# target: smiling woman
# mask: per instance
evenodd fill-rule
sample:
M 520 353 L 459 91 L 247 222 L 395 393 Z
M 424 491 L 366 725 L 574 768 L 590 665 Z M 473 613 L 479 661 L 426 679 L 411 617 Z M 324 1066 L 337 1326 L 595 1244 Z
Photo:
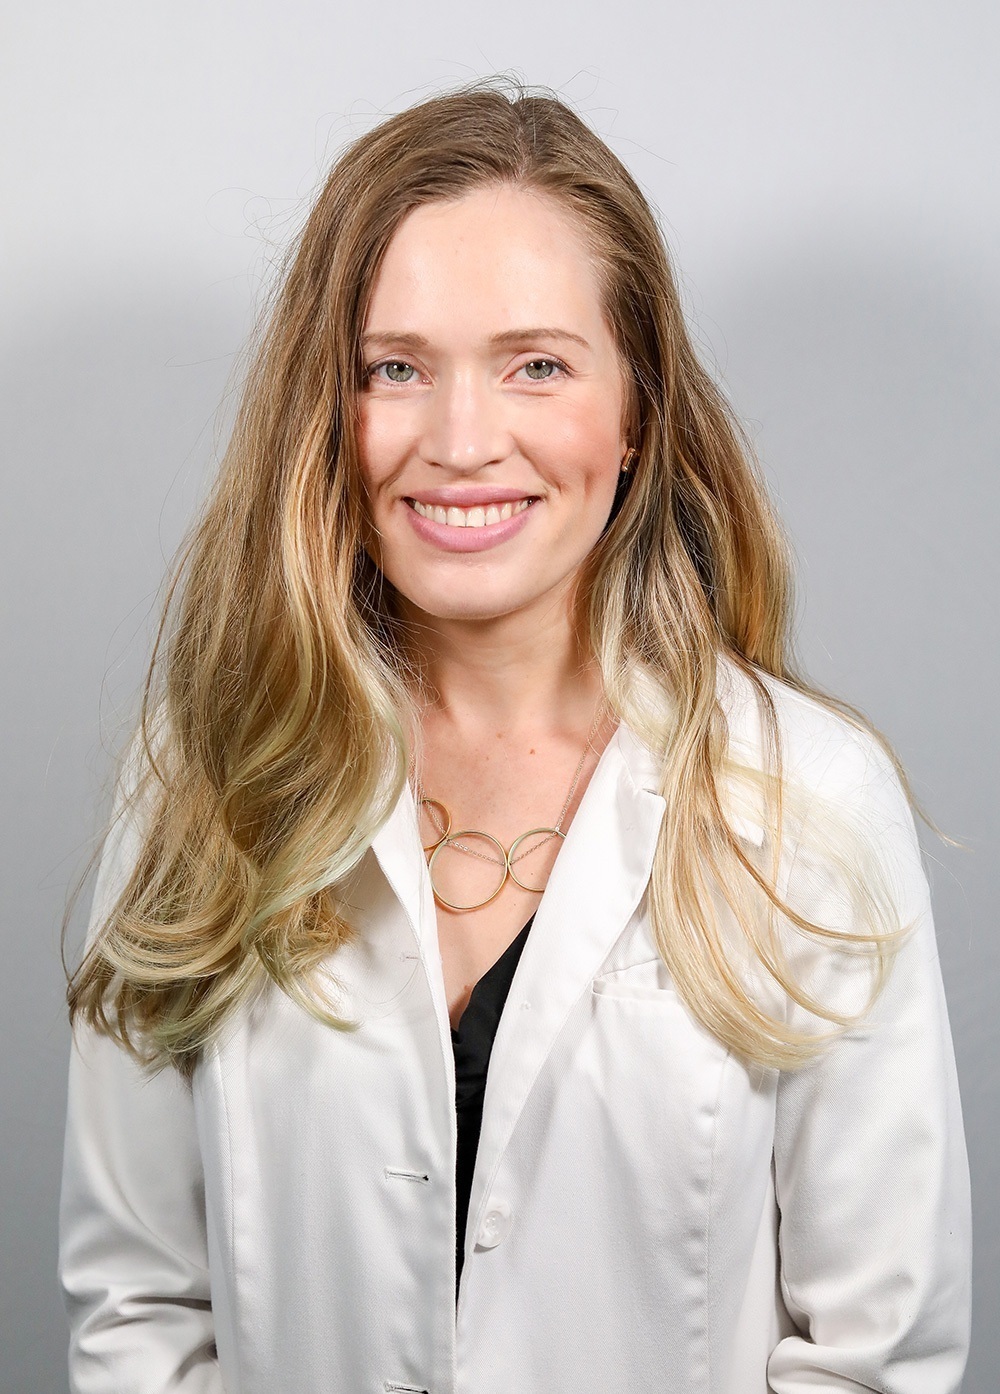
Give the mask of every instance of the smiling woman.
M 413 210 L 390 242 L 374 287 L 363 342 L 388 356 L 366 366 L 366 386 L 360 402 L 360 444 L 369 509 L 377 539 L 375 561 L 382 573 L 419 611 L 486 621 L 517 609 L 527 625 L 555 605 L 565 616 L 581 567 L 608 523 L 625 450 L 623 411 L 628 373 L 603 312 L 597 266 L 576 219 L 554 200 L 515 186 L 493 186 Z M 536 323 L 559 328 L 518 328 Z
M 87 951 L 69 986 L 74 1042 L 63 1193 L 61 1271 L 71 1317 L 71 1377 L 77 1394 L 395 1390 L 439 1394 L 700 1389 L 715 1394 L 877 1389 L 923 1394 L 958 1388 L 968 1339 L 968 1182 L 955 1073 L 927 890 L 902 773 L 886 742 L 852 709 L 811 689 L 790 658 L 790 572 L 777 520 L 723 396 L 693 354 L 657 221 L 627 169 L 557 98 L 491 80 L 418 104 L 358 139 L 335 165 L 291 256 L 215 490 L 179 562 L 97 881 Z

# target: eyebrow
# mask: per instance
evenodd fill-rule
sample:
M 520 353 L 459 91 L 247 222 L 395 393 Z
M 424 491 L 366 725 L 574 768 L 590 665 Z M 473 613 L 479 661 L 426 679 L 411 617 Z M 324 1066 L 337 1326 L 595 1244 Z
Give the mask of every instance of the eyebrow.
M 591 346 L 585 338 L 571 331 L 556 327 L 528 327 L 508 330 L 491 335 L 487 342 L 494 348 L 511 348 L 523 342 L 559 339 L 571 341 L 590 351 Z M 362 348 L 374 348 L 378 346 L 397 346 L 404 349 L 425 349 L 430 341 L 424 336 L 412 333 L 387 331 L 362 335 Z

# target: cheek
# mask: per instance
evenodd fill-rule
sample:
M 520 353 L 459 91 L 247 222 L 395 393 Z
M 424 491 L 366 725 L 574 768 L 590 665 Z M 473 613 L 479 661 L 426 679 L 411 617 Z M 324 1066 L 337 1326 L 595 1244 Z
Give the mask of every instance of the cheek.
M 362 477 L 372 503 L 377 508 L 381 488 L 392 478 L 394 470 L 393 463 L 398 453 L 390 421 L 386 420 L 385 415 L 362 407 L 359 415 L 357 439 Z
M 614 491 L 618 479 L 620 435 L 616 419 L 605 404 L 599 404 L 590 410 L 576 413 L 565 421 L 557 437 L 550 440 L 555 449 L 551 451 L 552 461 L 558 460 L 565 488 L 581 491 L 587 498 L 603 499 Z

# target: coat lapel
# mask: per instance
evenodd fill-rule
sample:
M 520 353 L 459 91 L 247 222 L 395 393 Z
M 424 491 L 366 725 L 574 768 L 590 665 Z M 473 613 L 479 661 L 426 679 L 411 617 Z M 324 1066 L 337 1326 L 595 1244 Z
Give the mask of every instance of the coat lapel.
M 438 941 L 436 911 L 425 855 L 422 849 L 416 806 L 410 786 L 407 781 L 390 816 L 372 840 L 372 849 L 384 874 L 405 912 L 414 937 L 414 952 L 422 961 L 437 1020 L 440 1045 L 450 1097 L 454 1097 L 455 1079 L 448 1007 Z
M 656 770 L 651 756 L 627 728 L 621 725 L 602 755 L 570 827 L 538 907 L 501 1018 L 490 1061 L 488 1090 L 469 1212 L 471 1227 L 499 1156 L 503 1152 L 534 1081 L 573 1006 L 596 975 L 639 904 L 648 879 L 666 802 L 654 791 Z
M 375 835 L 371 845 L 384 875 L 405 910 L 418 946 L 424 937 L 425 924 L 422 912 L 427 872 L 421 845 L 416 809 L 408 781 L 404 786 L 391 813 Z

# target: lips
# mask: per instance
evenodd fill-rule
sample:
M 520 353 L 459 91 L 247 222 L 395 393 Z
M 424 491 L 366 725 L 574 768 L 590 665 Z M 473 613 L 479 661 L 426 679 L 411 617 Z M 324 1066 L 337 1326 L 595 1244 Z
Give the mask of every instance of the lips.
M 437 550 L 453 553 L 482 552 L 502 545 L 522 531 L 538 507 L 542 506 L 540 498 L 526 496 L 495 503 L 477 503 L 468 508 L 427 501 L 425 496 L 423 500 L 403 499 L 406 515 L 416 535 Z
M 532 495 L 513 501 L 479 503 L 466 508 L 410 499 L 406 502 L 419 516 L 451 528 L 480 528 L 493 526 L 527 510 L 534 501 Z

